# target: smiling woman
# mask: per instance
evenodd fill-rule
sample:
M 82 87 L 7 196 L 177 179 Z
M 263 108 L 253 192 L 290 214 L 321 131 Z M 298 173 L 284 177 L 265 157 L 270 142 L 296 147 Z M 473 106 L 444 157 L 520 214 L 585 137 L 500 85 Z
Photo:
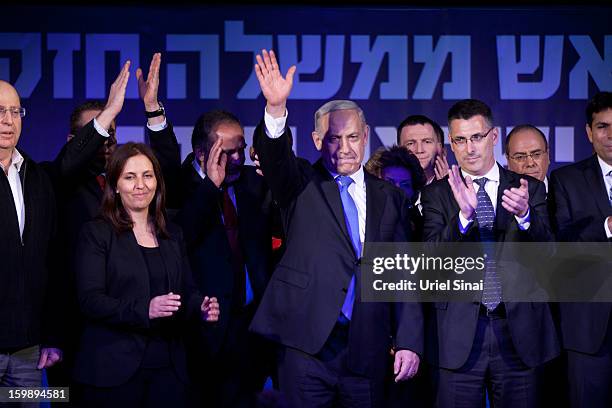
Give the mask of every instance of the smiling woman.
M 111 156 L 106 169 L 106 182 L 100 219 L 85 224 L 82 230 L 76 257 L 77 290 L 80 308 L 85 322 L 75 362 L 74 378 L 83 385 L 82 400 L 83 406 L 115 406 L 117 402 L 130 406 L 150 406 L 153 400 L 163 406 L 184 406 L 186 402 L 187 380 L 185 354 L 182 340 L 183 324 L 189 320 L 218 321 L 219 305 L 215 298 L 202 297 L 194 287 L 181 231 L 177 226 L 166 222 L 164 208 L 164 182 L 159 163 L 150 148 L 143 144 L 127 143 L 116 150 Z

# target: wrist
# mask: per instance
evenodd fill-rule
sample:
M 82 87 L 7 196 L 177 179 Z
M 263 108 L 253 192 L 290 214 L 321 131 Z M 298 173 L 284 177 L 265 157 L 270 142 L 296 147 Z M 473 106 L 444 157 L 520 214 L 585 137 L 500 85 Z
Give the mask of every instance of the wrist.
M 472 208 L 471 212 L 470 210 L 461 210 L 461 214 L 467 221 L 471 221 L 474 219 L 475 215 L 475 212 Z
M 146 113 L 147 112 L 154 112 L 160 109 L 161 109 L 161 107 L 158 101 L 156 100 L 152 102 L 145 102 L 144 104 Z
M 277 105 L 272 105 L 268 103 L 266 106 L 266 110 L 268 114 L 272 116 L 275 119 L 279 118 L 284 116 L 286 111 L 286 104 L 284 103 Z

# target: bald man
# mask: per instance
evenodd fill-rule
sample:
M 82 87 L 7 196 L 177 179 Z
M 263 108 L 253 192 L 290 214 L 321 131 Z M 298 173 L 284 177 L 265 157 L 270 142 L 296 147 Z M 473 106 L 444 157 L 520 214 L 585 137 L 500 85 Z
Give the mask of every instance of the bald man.
M 508 169 L 517 173 L 529 175 L 545 183 L 546 191 L 548 191 L 548 183 L 547 174 L 550 163 L 547 140 L 542 131 L 532 125 L 526 124 L 514 127 L 512 131 L 506 136 L 506 155 L 508 159 Z
M 21 107 L 20 98 L 15 88 L 5 81 L 0 81 L 0 185 L 0 283 L 0 369 L 0 387 L 32 387 L 41 385 L 41 369 L 51 366 L 61 360 L 61 352 L 53 343 L 46 328 L 52 324 L 44 313 L 53 310 L 46 305 L 47 293 L 49 243 L 54 235 L 56 218 L 55 200 L 50 180 L 42 168 L 16 147 L 20 137 L 25 109 Z

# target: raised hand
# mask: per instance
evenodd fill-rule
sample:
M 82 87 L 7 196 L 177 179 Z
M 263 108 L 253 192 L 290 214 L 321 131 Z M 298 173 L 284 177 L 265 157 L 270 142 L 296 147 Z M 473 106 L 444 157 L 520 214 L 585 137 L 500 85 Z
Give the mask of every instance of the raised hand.
M 218 321 L 220 313 L 219 304 L 215 297 L 210 298 L 207 296 L 205 296 L 201 305 L 201 310 L 202 320 L 209 322 L 214 322 Z
M 276 58 L 275 54 L 271 49 L 269 53 L 264 49 L 261 55 L 256 55 L 255 73 L 257 77 L 263 94 L 266 99 L 267 103 L 266 109 L 269 114 L 276 118 L 283 116 L 285 114 L 286 102 L 290 93 L 293 83 L 293 78 L 296 70 L 296 66 L 291 66 L 288 70 L 285 77 L 282 76 Z
M 462 214 L 467 220 L 471 220 L 475 214 L 475 210 L 477 206 L 477 198 L 472 179 L 468 176 L 465 177 L 465 183 L 462 179 L 459 172 L 459 167 L 454 164 L 448 172 L 449 177 L 448 181 L 456 201 Z
M 128 60 L 123 66 L 118 76 L 111 86 L 110 88 L 108 100 L 104 109 L 96 118 L 97 122 L 105 129 L 108 130 L 112 122 L 121 111 L 124 103 L 127 85 L 130 73 L 129 70 L 131 62 Z
M 520 187 L 518 188 L 505 189 L 502 198 L 502 206 L 508 211 L 518 217 L 521 218 L 526 216 L 529 208 L 529 198 L 528 183 L 526 179 L 520 178 Z
M 155 53 L 152 58 L 146 79 L 144 79 L 143 69 L 139 68 L 136 71 L 136 76 L 138 83 L 139 94 L 144 103 L 146 111 L 151 112 L 155 111 L 159 109 L 158 98 L 159 76 L 161 61 L 161 53 Z
M 446 156 L 446 151 L 443 147 L 442 154 L 436 155 L 434 170 L 435 176 L 437 180 L 444 178 L 448 173 L 449 169 L 449 165 Z
M 395 382 L 397 382 L 411 378 L 415 376 L 418 371 L 420 360 L 419 356 L 415 353 L 409 350 L 398 350 L 394 356 L 394 368 Z
M 223 182 L 226 174 L 227 154 L 222 149 L 223 140 L 220 136 L 215 142 L 209 152 L 206 165 L 206 174 L 215 185 L 219 188 Z
M 174 312 L 178 311 L 181 304 L 180 299 L 180 295 L 171 293 L 170 294 L 157 296 L 151 299 L 149 309 L 149 318 L 152 319 L 172 316 Z

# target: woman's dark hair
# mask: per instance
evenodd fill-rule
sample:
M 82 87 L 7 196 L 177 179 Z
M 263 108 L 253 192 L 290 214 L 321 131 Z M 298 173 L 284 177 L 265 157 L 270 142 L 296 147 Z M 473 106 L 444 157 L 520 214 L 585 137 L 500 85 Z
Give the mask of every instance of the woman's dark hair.
M 417 157 L 405 148 L 405 147 L 394 145 L 389 148 L 381 147 L 371 156 L 365 166 L 366 170 L 382 179 L 382 171 L 388 167 L 402 167 L 407 169 L 411 175 L 412 179 L 412 184 L 415 191 L 420 191 L 426 185 L 426 177 Z
M 149 220 L 154 225 L 156 233 L 163 237 L 168 237 L 166 226 L 165 203 L 165 185 L 162 174 L 160 165 L 158 161 L 150 147 L 144 144 L 140 143 L 129 142 L 117 148 L 108 161 L 106 169 L 106 185 L 102 202 L 101 217 L 110 223 L 116 232 L 124 232 L 133 229 L 133 222 L 129 214 L 123 205 L 120 197 L 117 193 L 117 184 L 123 170 L 128 160 L 132 157 L 139 155 L 143 155 L 151 161 L 157 182 L 156 190 L 152 201 L 149 206 Z

